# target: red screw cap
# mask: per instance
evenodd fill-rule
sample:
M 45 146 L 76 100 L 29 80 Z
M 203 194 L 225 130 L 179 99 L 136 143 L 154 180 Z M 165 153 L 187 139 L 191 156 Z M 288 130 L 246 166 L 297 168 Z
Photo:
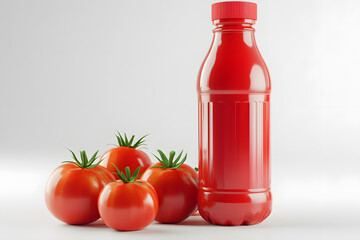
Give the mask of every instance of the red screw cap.
M 234 1 L 230 1 L 226 2 L 220 2 L 212 4 L 212 21 L 222 19 L 236 18 L 249 19 L 257 20 L 257 4 L 255 3 L 250 2 Z

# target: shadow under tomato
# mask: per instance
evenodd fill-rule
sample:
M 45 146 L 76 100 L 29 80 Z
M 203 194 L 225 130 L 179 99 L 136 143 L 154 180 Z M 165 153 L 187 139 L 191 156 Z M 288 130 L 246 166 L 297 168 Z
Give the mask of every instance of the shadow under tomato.
M 107 227 L 101 219 L 98 220 L 92 223 L 86 225 L 82 225 L 86 227 L 99 228 L 107 228 Z
M 145 227 L 147 228 L 139 229 L 141 230 L 131 231 L 120 231 L 114 230 L 114 231 L 120 232 L 124 234 L 129 234 L 136 233 L 137 235 L 140 234 L 138 235 L 145 234 L 145 235 L 152 234 L 159 234 L 168 233 L 168 231 L 161 229 L 156 229 Z
M 100 219 L 96 221 L 88 224 L 68 224 L 64 223 L 63 222 L 62 227 L 69 227 L 86 228 L 107 228 L 107 226 L 103 223 L 104 222 Z
M 194 215 L 196 216 L 191 216 L 185 220 L 181 222 L 173 224 L 169 224 L 172 225 L 191 226 L 208 226 L 212 225 L 210 224 L 203 219 L 198 215 Z M 162 223 L 156 222 L 156 224 L 164 224 Z
M 152 234 L 165 233 L 166 231 L 158 229 L 154 229 L 150 228 L 147 227 L 139 230 L 131 231 L 120 231 L 107 227 L 101 219 L 100 219 L 96 221 L 88 224 L 80 225 L 72 225 L 66 224 L 63 226 L 68 227 L 72 227 L 72 226 L 80 228 L 95 228 L 93 229 L 100 228 L 106 228 L 112 231 L 126 234 L 126 233 L 130 234 L 133 233 L 148 234 Z

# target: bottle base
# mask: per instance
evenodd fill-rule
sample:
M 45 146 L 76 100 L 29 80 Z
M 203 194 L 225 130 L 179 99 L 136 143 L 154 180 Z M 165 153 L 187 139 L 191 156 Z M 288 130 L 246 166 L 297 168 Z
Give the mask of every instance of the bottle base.
M 254 192 L 250 192 L 228 191 L 229 190 L 219 191 L 207 190 L 204 188 L 199 190 L 198 202 L 199 212 L 203 219 L 212 224 L 228 226 L 247 225 L 252 225 L 260 223 L 270 215 L 272 207 L 272 197 L 270 191 Z

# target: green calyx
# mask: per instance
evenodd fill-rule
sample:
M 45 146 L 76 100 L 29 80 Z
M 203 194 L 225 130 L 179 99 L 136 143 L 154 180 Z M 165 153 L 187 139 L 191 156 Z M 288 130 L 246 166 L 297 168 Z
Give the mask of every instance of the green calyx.
M 136 135 L 132 135 L 132 136 L 129 140 L 126 134 L 125 132 L 124 134 L 124 138 L 118 131 L 116 132 L 119 134 L 115 135 L 117 139 L 118 143 L 118 147 L 122 147 L 137 148 L 141 146 L 147 145 L 145 143 L 145 142 L 144 138 L 149 135 L 146 135 L 142 137 L 137 141 L 134 143 L 133 144 L 135 136 Z
M 166 157 L 166 156 L 161 150 L 157 150 L 160 155 L 160 158 L 153 154 L 163 166 L 154 166 L 151 168 L 155 168 L 155 167 L 159 168 L 163 168 L 168 169 L 168 168 L 173 169 L 179 169 L 180 167 L 185 161 L 187 157 L 187 153 L 182 160 L 181 157 L 183 153 L 183 149 L 174 161 L 175 155 L 175 151 L 170 151 L 169 156 L 170 157 Z
M 80 168 L 92 169 L 93 168 L 99 165 L 101 161 L 95 164 L 93 164 L 96 159 L 98 158 L 97 153 L 98 155 L 99 150 L 95 152 L 91 158 L 89 160 L 85 151 L 80 151 L 80 161 L 78 160 L 76 156 L 72 150 L 68 149 L 71 153 L 73 157 L 74 161 L 64 161 L 61 163 L 72 163 L 76 165 Z
M 117 172 L 112 172 L 116 175 L 125 183 L 131 183 L 135 181 L 136 181 L 139 176 L 139 173 L 141 166 L 140 166 L 136 169 L 132 175 L 131 174 L 130 168 L 128 167 L 125 168 L 125 174 L 119 170 L 117 166 L 114 164 L 113 164 L 116 169 Z

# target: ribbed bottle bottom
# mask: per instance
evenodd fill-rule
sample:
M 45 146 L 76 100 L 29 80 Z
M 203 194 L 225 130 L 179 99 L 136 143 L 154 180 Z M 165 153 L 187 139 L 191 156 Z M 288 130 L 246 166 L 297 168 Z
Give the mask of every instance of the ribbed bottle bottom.
M 220 190 L 212 190 L 204 188 L 199 188 L 198 205 L 200 215 L 208 222 L 213 224 L 234 226 L 239 225 L 251 225 L 260 223 L 271 214 L 272 198 L 270 190 L 258 192 L 252 192 Z

